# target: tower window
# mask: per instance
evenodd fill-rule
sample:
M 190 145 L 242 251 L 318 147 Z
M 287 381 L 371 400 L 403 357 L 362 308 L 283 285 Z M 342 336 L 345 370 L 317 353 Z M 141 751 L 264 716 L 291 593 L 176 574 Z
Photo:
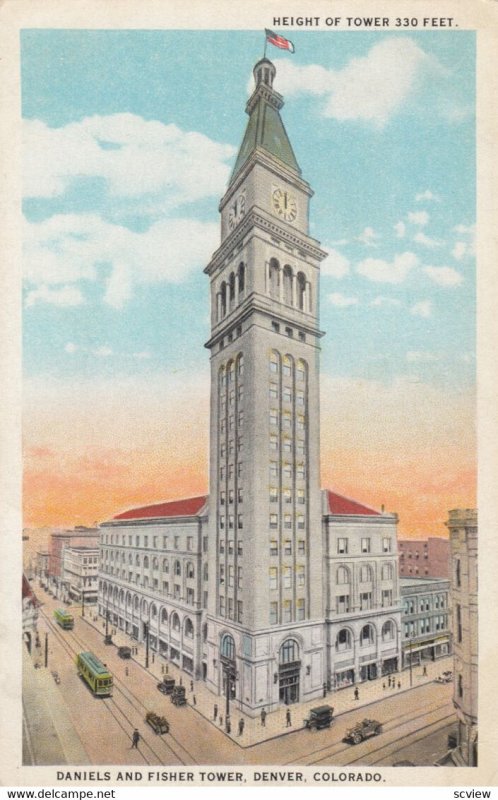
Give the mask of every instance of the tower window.
M 300 331 L 298 334 L 298 337 L 300 341 L 306 341 L 306 338 L 305 333 Z
M 293 337 L 293 329 L 289 327 L 286 327 L 285 330 L 286 335 L 291 338 Z
M 274 332 L 278 333 L 280 332 L 280 328 L 279 323 L 275 322 L 277 321 L 272 321 L 271 325 Z

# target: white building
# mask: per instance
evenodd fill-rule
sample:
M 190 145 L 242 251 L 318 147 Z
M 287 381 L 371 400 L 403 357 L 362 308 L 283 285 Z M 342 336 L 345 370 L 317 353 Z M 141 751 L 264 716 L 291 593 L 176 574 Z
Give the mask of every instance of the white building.
M 276 68 L 265 58 L 254 69 L 256 87 L 247 104 L 248 125 L 226 193 L 221 201 L 221 243 L 205 270 L 211 282 L 211 335 L 207 345 L 211 362 L 210 496 L 127 511 L 103 525 L 100 607 L 119 626 L 141 639 L 151 636 L 150 644 L 205 681 L 214 694 L 229 694 L 239 709 L 253 715 L 285 703 L 323 697 L 324 687 L 342 685 L 349 674 L 355 682 L 400 667 L 401 639 L 395 515 L 380 513 L 335 495 L 339 508 L 335 509 L 331 493 L 322 498 L 319 469 L 319 266 L 326 254 L 309 234 L 309 201 L 313 192 L 302 176 L 280 116 L 283 99 L 272 87 Z M 337 549 L 339 538 L 349 541 L 347 553 Z M 338 573 L 349 588 L 337 589 Z M 349 598 L 349 605 L 338 603 L 341 596 Z
M 65 545 L 62 550 L 61 584 L 63 588 L 64 599 L 87 605 L 96 603 L 98 592 L 99 547 Z

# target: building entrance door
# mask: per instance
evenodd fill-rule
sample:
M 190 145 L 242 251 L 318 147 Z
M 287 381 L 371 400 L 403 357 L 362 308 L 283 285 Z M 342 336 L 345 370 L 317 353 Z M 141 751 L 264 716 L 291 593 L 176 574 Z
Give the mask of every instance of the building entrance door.
M 287 705 L 299 702 L 300 667 L 300 661 L 295 664 L 290 664 L 280 667 L 279 680 L 279 698 L 281 702 Z

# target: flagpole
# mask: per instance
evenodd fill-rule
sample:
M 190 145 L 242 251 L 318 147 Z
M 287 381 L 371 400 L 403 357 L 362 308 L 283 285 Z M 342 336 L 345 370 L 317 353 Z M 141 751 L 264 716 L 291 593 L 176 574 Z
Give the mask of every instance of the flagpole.
M 267 40 L 266 29 L 265 32 L 265 40 L 264 51 L 263 58 L 266 58 Z

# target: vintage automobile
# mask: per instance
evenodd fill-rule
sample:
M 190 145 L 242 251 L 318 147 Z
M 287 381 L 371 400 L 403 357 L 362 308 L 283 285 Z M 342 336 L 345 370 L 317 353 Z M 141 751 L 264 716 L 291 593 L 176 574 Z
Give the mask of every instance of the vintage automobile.
M 305 728 L 319 730 L 317 729 L 329 728 L 333 720 L 333 716 L 334 708 L 328 705 L 317 707 L 310 709 L 309 716 L 304 721 Z
M 162 693 L 166 695 L 171 695 L 174 689 L 175 685 L 175 679 L 171 677 L 164 677 L 162 681 L 157 684 L 157 689 Z
M 186 705 L 187 702 L 185 694 L 186 695 L 185 687 L 177 685 L 175 685 L 170 696 L 170 699 L 173 704 L 177 706 Z
M 118 656 L 123 659 L 127 659 L 131 658 L 131 648 L 127 646 L 122 646 L 118 647 Z
M 369 719 L 365 719 L 360 722 L 356 723 L 353 727 L 348 730 L 343 740 L 357 745 L 365 739 L 378 735 L 383 732 L 381 723 L 376 720 Z

